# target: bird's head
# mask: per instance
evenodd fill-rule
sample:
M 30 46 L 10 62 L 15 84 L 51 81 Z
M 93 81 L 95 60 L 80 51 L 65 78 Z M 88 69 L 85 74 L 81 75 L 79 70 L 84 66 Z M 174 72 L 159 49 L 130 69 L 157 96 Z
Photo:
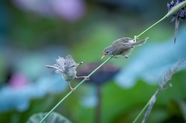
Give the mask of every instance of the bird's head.
M 102 55 L 101 59 L 108 55 L 112 55 L 112 46 L 107 46 L 109 47 L 105 48 L 103 52 L 102 51 L 103 57 Z

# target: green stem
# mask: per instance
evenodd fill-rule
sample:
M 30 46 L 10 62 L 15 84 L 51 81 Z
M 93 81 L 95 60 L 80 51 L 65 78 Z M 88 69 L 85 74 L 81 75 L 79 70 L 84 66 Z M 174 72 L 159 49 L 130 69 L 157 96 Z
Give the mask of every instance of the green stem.
M 184 1 L 180 3 L 172 8 L 165 16 L 155 23 L 148 28 L 138 35 L 136 37 L 138 38 L 139 37 L 153 27 L 162 21 L 166 18 L 173 14 L 177 12 L 182 8 L 186 6 L 186 1 Z
M 71 91 L 57 103 L 47 114 L 48 115 L 44 115 L 46 116 L 38 123 L 42 123 L 55 109 L 68 97 L 71 93 L 72 95 L 72 91 Z M 98 70 L 105 64 L 114 57 L 112 56 L 110 57 L 106 60 L 93 71 L 87 76 L 90 77 L 92 75 Z M 85 79 L 84 79 L 77 85 L 76 86 L 74 89 L 76 89 L 85 81 L 87 80 Z
M 151 98 L 141 111 L 138 115 L 134 120 L 132 123 L 136 123 L 136 122 L 138 119 L 142 114 L 148 106 L 150 103 L 152 99 L 153 98 Z
M 138 35 L 137 34 L 137 38 L 144 34 L 146 32 L 153 27 L 165 19 L 167 16 L 165 16 L 159 20 L 155 23 L 149 27 L 141 33 Z

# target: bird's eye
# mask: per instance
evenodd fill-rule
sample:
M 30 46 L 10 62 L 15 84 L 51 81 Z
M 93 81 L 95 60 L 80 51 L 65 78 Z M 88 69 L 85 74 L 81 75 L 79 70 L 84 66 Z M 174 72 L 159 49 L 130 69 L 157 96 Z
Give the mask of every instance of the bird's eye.
M 110 51 L 106 51 L 107 55 L 109 52 Z

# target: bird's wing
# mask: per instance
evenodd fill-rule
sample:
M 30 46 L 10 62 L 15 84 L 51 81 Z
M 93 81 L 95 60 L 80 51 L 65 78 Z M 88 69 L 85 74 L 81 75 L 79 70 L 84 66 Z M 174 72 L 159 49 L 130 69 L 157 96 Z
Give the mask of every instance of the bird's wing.
M 64 58 L 59 56 L 58 60 L 57 58 L 56 61 L 57 65 L 54 66 L 58 66 L 61 72 L 65 72 L 65 59 Z
M 130 44 L 122 40 L 119 39 L 117 40 L 116 41 L 112 43 L 112 48 L 114 49 L 113 54 L 114 55 L 122 53 L 134 47 Z
M 71 55 L 67 55 L 65 59 L 65 67 L 69 68 L 70 67 L 73 65 L 76 65 L 76 63 L 72 57 Z
M 124 37 L 117 40 L 121 41 L 119 42 L 127 43 L 133 41 L 133 39 L 129 37 Z

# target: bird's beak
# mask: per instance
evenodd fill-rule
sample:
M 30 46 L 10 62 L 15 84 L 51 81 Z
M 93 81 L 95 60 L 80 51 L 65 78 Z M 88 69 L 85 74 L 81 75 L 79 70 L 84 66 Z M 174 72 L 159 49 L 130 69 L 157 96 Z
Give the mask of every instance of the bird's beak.
M 106 55 L 107 54 L 102 54 L 104 55 L 100 58 L 103 59 Z

